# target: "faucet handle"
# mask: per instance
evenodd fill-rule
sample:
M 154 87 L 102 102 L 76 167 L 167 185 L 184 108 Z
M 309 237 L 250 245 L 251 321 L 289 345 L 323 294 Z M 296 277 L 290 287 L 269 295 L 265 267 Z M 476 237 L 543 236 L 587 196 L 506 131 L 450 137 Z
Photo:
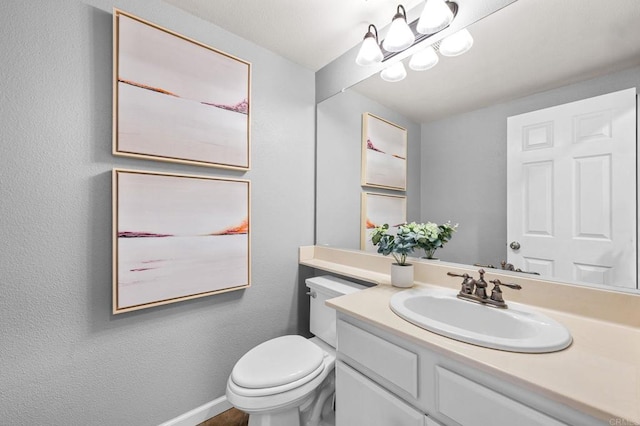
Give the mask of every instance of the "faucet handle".
M 462 281 L 460 293 L 463 294 L 472 294 L 477 281 L 467 273 L 462 274 L 458 274 L 450 272 L 446 274 L 450 276 L 460 277 L 464 278 L 463 283 Z
M 497 303 L 499 307 L 503 307 L 506 308 L 507 306 L 504 301 L 500 287 L 501 285 L 506 286 L 510 288 L 518 290 L 522 288 L 520 285 L 516 284 L 502 283 L 499 279 L 495 279 L 490 281 L 494 286 L 491 292 L 490 298 L 493 302 Z
M 521 286 L 517 284 L 507 283 L 502 283 L 499 279 L 496 279 L 488 281 L 493 284 L 497 287 L 501 285 L 504 286 L 517 290 L 523 289 L 522 288 Z

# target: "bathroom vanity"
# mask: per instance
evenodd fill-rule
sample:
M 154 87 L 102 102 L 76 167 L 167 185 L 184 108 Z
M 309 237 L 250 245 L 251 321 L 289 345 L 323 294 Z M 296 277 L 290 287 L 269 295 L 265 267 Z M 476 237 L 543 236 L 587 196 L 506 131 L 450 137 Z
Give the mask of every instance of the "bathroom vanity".
M 367 290 L 329 300 L 327 304 L 336 309 L 338 317 L 336 426 L 365 425 L 491 426 L 568 425 L 640 425 L 640 325 L 638 319 L 640 296 L 553 283 L 538 279 L 503 276 L 497 271 L 492 275 L 521 283 L 523 291 L 505 293 L 505 299 L 529 305 L 567 327 L 573 336 L 573 344 L 562 351 L 538 354 L 509 352 L 472 345 L 438 335 L 405 321 L 388 308 L 393 295 L 403 290 L 388 285 L 388 258 L 361 252 L 320 247 L 303 247 L 300 253 L 300 264 L 377 284 Z M 447 279 L 446 272 L 454 268 L 454 272 L 473 272 L 457 264 L 457 269 L 442 262 L 416 262 L 416 287 L 457 287 L 460 280 Z
M 337 407 L 336 417 L 338 426 L 362 424 L 371 425 L 461 425 L 522 426 L 545 425 L 553 426 L 568 425 L 601 425 L 601 421 L 557 403 L 465 363 L 456 361 L 452 355 L 414 343 L 359 320 L 352 316 L 340 312 L 338 322 Z M 558 369 L 555 374 L 562 375 L 562 370 Z

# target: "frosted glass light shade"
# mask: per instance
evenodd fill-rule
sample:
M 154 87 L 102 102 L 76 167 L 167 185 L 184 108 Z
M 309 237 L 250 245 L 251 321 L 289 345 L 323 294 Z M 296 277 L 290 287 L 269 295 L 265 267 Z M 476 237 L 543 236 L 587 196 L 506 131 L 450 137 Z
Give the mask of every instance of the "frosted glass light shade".
M 368 66 L 376 64 L 381 62 L 383 58 L 383 55 L 377 42 L 375 38 L 372 33 L 368 33 L 365 37 L 356 58 L 356 64 L 363 66 Z
M 444 0 L 427 0 L 418 22 L 416 29 L 419 33 L 426 34 L 433 34 L 447 27 L 452 21 L 454 17 L 453 13 Z
M 405 18 L 401 15 L 396 15 L 392 22 L 388 33 L 382 44 L 384 49 L 389 52 L 399 52 L 404 50 L 411 46 L 415 42 L 415 37 L 412 31 L 408 25 Z
M 443 39 L 440 44 L 439 49 L 440 54 L 447 56 L 458 56 L 468 51 L 473 46 L 473 38 L 467 29 L 463 29 Z
M 398 62 L 381 71 L 380 75 L 382 79 L 388 82 L 395 82 L 403 80 L 407 74 L 406 70 L 402 62 Z
M 411 58 L 409 63 L 409 67 L 413 70 L 418 71 L 422 71 L 427 70 L 435 66 L 438 62 L 439 58 L 432 46 L 428 46 L 428 47 L 414 54 Z

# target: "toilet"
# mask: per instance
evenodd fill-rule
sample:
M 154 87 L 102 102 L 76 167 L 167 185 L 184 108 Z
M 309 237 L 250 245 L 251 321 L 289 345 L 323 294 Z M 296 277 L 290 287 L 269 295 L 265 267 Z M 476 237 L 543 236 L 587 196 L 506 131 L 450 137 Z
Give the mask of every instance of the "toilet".
M 305 285 L 309 288 L 310 302 L 310 331 L 316 336 L 309 339 L 296 335 L 286 335 L 266 341 L 247 352 L 235 365 L 227 383 L 226 395 L 229 402 L 235 407 L 249 414 L 249 426 L 331 426 L 335 424 L 333 405 L 333 398 L 335 390 L 335 376 L 336 316 L 335 311 L 325 305 L 325 300 L 366 288 L 361 285 L 331 276 L 321 276 L 307 279 Z

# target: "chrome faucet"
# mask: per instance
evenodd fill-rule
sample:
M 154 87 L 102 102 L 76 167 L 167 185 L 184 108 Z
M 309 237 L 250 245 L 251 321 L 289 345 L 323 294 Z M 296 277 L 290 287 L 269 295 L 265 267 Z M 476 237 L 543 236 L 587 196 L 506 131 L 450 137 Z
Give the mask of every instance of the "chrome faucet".
M 485 270 L 479 268 L 478 272 L 480 276 L 477 280 L 466 273 L 460 274 L 449 272 L 446 275 L 460 277 L 464 278 L 460 291 L 457 296 L 458 298 L 499 308 L 506 308 L 508 307 L 503 298 L 500 286 L 505 286 L 517 290 L 522 288 L 519 284 L 503 283 L 498 279 L 488 281 L 494 286 L 489 297 L 487 294 L 487 289 L 488 285 L 484 278 Z

